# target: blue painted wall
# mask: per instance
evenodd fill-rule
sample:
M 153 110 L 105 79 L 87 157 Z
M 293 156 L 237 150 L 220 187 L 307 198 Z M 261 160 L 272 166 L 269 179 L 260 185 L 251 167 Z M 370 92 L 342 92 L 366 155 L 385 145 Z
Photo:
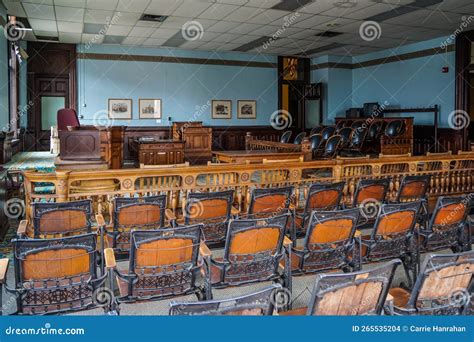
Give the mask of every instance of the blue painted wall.
M 3 27 L 0 33 L 0 130 L 8 130 L 9 116 L 9 107 L 8 74 L 9 69 L 8 68 L 7 41 L 3 32 Z M 5 18 L 6 14 L 0 5 L 0 16 Z
M 167 117 L 171 117 L 172 121 L 201 121 L 210 125 L 270 125 L 269 118 L 277 108 L 277 68 L 265 68 L 207 65 L 170 63 L 94 60 L 78 60 L 78 80 L 79 114 L 85 117 L 80 120 L 82 124 L 94 124 L 94 115 L 102 117 L 98 112 L 106 113 L 109 98 L 131 98 L 133 102 L 133 120 L 116 120 L 113 125 L 150 126 L 168 126 Z M 133 48 L 124 50 L 124 47 L 95 45 L 97 46 L 78 46 L 78 52 L 187 57 L 251 61 L 277 63 L 276 57 L 271 56 L 179 50 L 144 48 Z M 162 120 L 139 120 L 138 115 L 138 98 L 162 98 Z M 211 99 L 232 100 L 232 120 L 212 120 L 210 103 Z M 237 100 L 257 100 L 257 119 L 237 119 Z
M 360 107 L 367 102 L 389 103 L 389 107 L 399 108 L 432 106 L 436 104 L 440 105 L 440 127 L 448 127 L 448 116 L 454 109 L 455 83 L 455 52 L 450 52 L 431 56 L 354 69 L 326 68 L 312 71 L 312 82 L 326 81 L 327 103 L 324 110 L 326 118 L 325 123 L 333 123 L 334 117 L 344 115 L 345 109 L 352 107 Z M 387 50 L 350 58 L 350 60 L 339 60 L 343 62 L 355 63 L 438 47 L 445 41 L 446 37 L 440 38 Z M 415 114 L 415 124 L 432 124 L 433 120 L 430 114 Z M 311 64 L 318 64 L 327 61 L 336 62 L 335 57 L 327 56 L 323 58 L 314 58 Z M 449 73 L 442 73 L 442 67 L 449 66 Z M 401 114 L 405 116 L 413 114 Z

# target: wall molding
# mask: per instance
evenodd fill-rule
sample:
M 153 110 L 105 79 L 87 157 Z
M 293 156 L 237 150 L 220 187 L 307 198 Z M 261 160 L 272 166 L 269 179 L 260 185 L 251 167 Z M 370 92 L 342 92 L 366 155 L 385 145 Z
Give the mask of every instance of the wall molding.
M 412 52 L 391 56 L 384 57 L 366 61 L 350 63 L 345 63 L 331 62 L 316 64 L 311 65 L 311 70 L 316 70 L 329 68 L 350 69 L 354 69 L 363 68 L 396 62 L 425 57 L 443 53 L 455 51 L 455 45 L 451 44 L 446 47 L 446 49 L 438 48 L 433 48 Z
M 207 65 L 230 66 L 265 68 L 277 68 L 277 63 L 249 61 L 216 59 L 198 58 L 185 57 L 167 56 L 137 55 L 106 54 L 96 53 L 78 53 L 77 58 L 80 59 L 103 60 L 118 61 L 152 62 L 159 63 L 169 63 L 192 64 Z

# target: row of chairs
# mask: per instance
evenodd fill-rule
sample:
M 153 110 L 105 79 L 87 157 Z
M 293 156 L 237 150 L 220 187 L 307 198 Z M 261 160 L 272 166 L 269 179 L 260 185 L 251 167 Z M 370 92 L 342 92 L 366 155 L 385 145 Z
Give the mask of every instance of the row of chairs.
M 356 121 L 349 127 L 340 123 L 335 126 L 320 126 L 313 128 L 310 132 L 309 137 L 313 153 L 313 157 L 332 158 L 339 153 L 343 156 L 360 156 L 363 148 L 366 143 L 374 143 L 380 140 L 381 135 L 391 138 L 395 138 L 405 133 L 406 128 L 403 120 L 395 120 L 386 124 L 381 121 L 375 121 L 369 124 L 363 121 Z M 290 142 L 292 131 L 285 131 L 281 137 L 280 142 L 285 143 Z M 297 134 L 293 142 L 295 144 L 301 144 L 306 135 L 306 131 Z
M 102 217 L 98 216 L 101 244 L 97 244 L 97 234 L 93 233 L 67 238 L 48 239 L 61 231 L 66 235 L 82 233 L 79 228 L 91 218 L 91 202 L 82 209 L 79 204 L 33 204 L 44 210 L 33 210 L 33 236 L 44 239 L 27 239 L 27 224 L 22 222 L 19 239 L 14 242 L 15 256 L 15 267 L 22 280 L 24 270 L 41 270 L 39 277 L 42 283 L 51 279 L 66 268 L 70 274 L 60 287 L 66 292 L 66 284 L 72 286 L 70 292 L 78 291 L 77 274 L 72 271 L 77 268 L 83 273 L 87 273 L 84 265 L 94 265 L 99 259 L 106 262 L 94 283 L 102 286 L 105 280 L 104 266 L 109 270 L 109 280 L 117 276 L 121 295 L 118 301 L 133 301 L 145 298 L 160 298 L 193 292 L 201 299 L 212 299 L 212 288 L 243 285 L 251 282 L 269 280 L 277 281 L 290 290 L 292 275 L 338 269 L 355 272 L 364 263 L 401 257 L 407 270 L 416 262 L 416 250 L 412 248 L 414 242 L 422 242 L 427 251 L 450 247 L 456 250 L 469 247 L 465 237 L 465 220 L 469 206 L 463 198 L 439 199 L 430 222 L 414 229 L 422 203 L 429 180 L 418 177 L 404 179 L 397 196 L 398 204 L 384 203 L 389 180 L 366 180 L 359 183 L 351 209 L 341 206 L 342 184 L 316 184 L 310 187 L 305 209 L 301 211 L 291 207 L 292 187 L 254 190 L 248 211 L 245 216 L 232 209 L 233 194 L 227 192 L 211 193 L 187 201 L 182 222 L 166 210 L 166 197 L 158 205 L 153 198 L 129 199 L 123 206 L 115 204 L 113 230 L 109 232 Z M 368 199 L 383 203 L 377 214 L 372 233 L 368 238 L 356 233 L 357 228 L 367 224 L 369 220 L 360 220 L 361 205 Z M 215 231 L 216 224 L 224 227 L 225 237 L 224 258 L 215 258 L 206 244 L 213 241 L 206 236 L 210 226 Z M 118 272 L 114 258 L 114 248 L 117 253 L 129 252 L 130 265 L 127 273 Z M 46 260 L 55 260 L 55 256 L 58 260 L 73 259 L 56 269 L 48 269 Z M 43 298 L 36 291 L 39 286 L 33 281 L 28 290 L 35 293 L 26 298 Z M 222 220 L 221 214 L 233 212 L 241 218 Z M 299 232 L 305 235 L 303 247 L 297 245 L 296 236 Z M 50 305 L 44 308 L 44 301 L 31 306 L 38 312 L 38 306 L 49 312 Z M 112 248 L 104 248 L 104 237 L 109 236 Z M 173 228 L 163 228 L 165 215 Z M 17 292 L 25 291 L 23 281 L 19 281 Z M 52 290 L 46 286 L 39 292 L 45 294 Z M 294 244 L 286 235 L 289 231 Z M 205 276 L 197 283 L 200 273 Z M 28 254 L 36 257 L 28 260 Z M 29 267 L 22 266 L 26 260 Z

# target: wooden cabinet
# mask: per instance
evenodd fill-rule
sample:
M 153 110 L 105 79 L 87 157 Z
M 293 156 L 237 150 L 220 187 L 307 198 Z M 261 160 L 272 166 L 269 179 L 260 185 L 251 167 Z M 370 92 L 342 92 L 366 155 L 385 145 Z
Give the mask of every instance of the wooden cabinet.
M 138 168 L 140 164 L 149 165 L 157 165 L 180 164 L 184 162 L 184 141 L 165 140 L 143 141 L 137 139 L 132 142 L 135 159 L 135 164 Z
M 184 154 L 184 159 L 192 164 L 203 164 L 212 159 L 212 128 L 202 126 L 202 122 L 174 122 L 172 128 L 173 140 L 185 141 Z

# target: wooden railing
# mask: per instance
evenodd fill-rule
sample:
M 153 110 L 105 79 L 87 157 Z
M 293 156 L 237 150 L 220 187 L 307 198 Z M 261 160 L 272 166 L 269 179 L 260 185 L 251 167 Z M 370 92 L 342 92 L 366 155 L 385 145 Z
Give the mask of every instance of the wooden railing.
M 96 211 L 108 216 L 111 200 L 116 196 L 143 196 L 161 193 L 168 194 L 168 207 L 175 210 L 181 207 L 189 191 L 214 191 L 228 189 L 235 189 L 235 203 L 242 211 L 247 207 L 251 190 L 255 188 L 291 185 L 295 187 L 295 203 L 301 205 L 309 184 L 324 181 L 329 182 L 346 181 L 343 200 L 348 203 L 352 200 L 357 183 L 361 179 L 374 178 L 391 178 L 391 183 L 389 196 L 394 196 L 404 175 L 431 175 L 429 194 L 432 199 L 442 195 L 458 194 L 474 192 L 474 152 L 462 152 L 458 155 L 444 154 L 435 154 L 413 157 L 408 155 L 398 156 L 384 156 L 374 159 L 365 158 L 324 160 L 305 162 L 291 162 L 260 164 L 216 164 L 205 166 L 181 166 L 168 168 L 107 170 L 99 172 L 89 171 L 59 171 L 47 174 L 30 171 L 24 173 L 27 215 L 29 215 L 31 203 L 37 201 L 69 201 L 89 198 L 93 200 Z M 50 182 L 54 188 L 54 194 L 45 194 L 37 192 L 38 186 L 43 186 Z

